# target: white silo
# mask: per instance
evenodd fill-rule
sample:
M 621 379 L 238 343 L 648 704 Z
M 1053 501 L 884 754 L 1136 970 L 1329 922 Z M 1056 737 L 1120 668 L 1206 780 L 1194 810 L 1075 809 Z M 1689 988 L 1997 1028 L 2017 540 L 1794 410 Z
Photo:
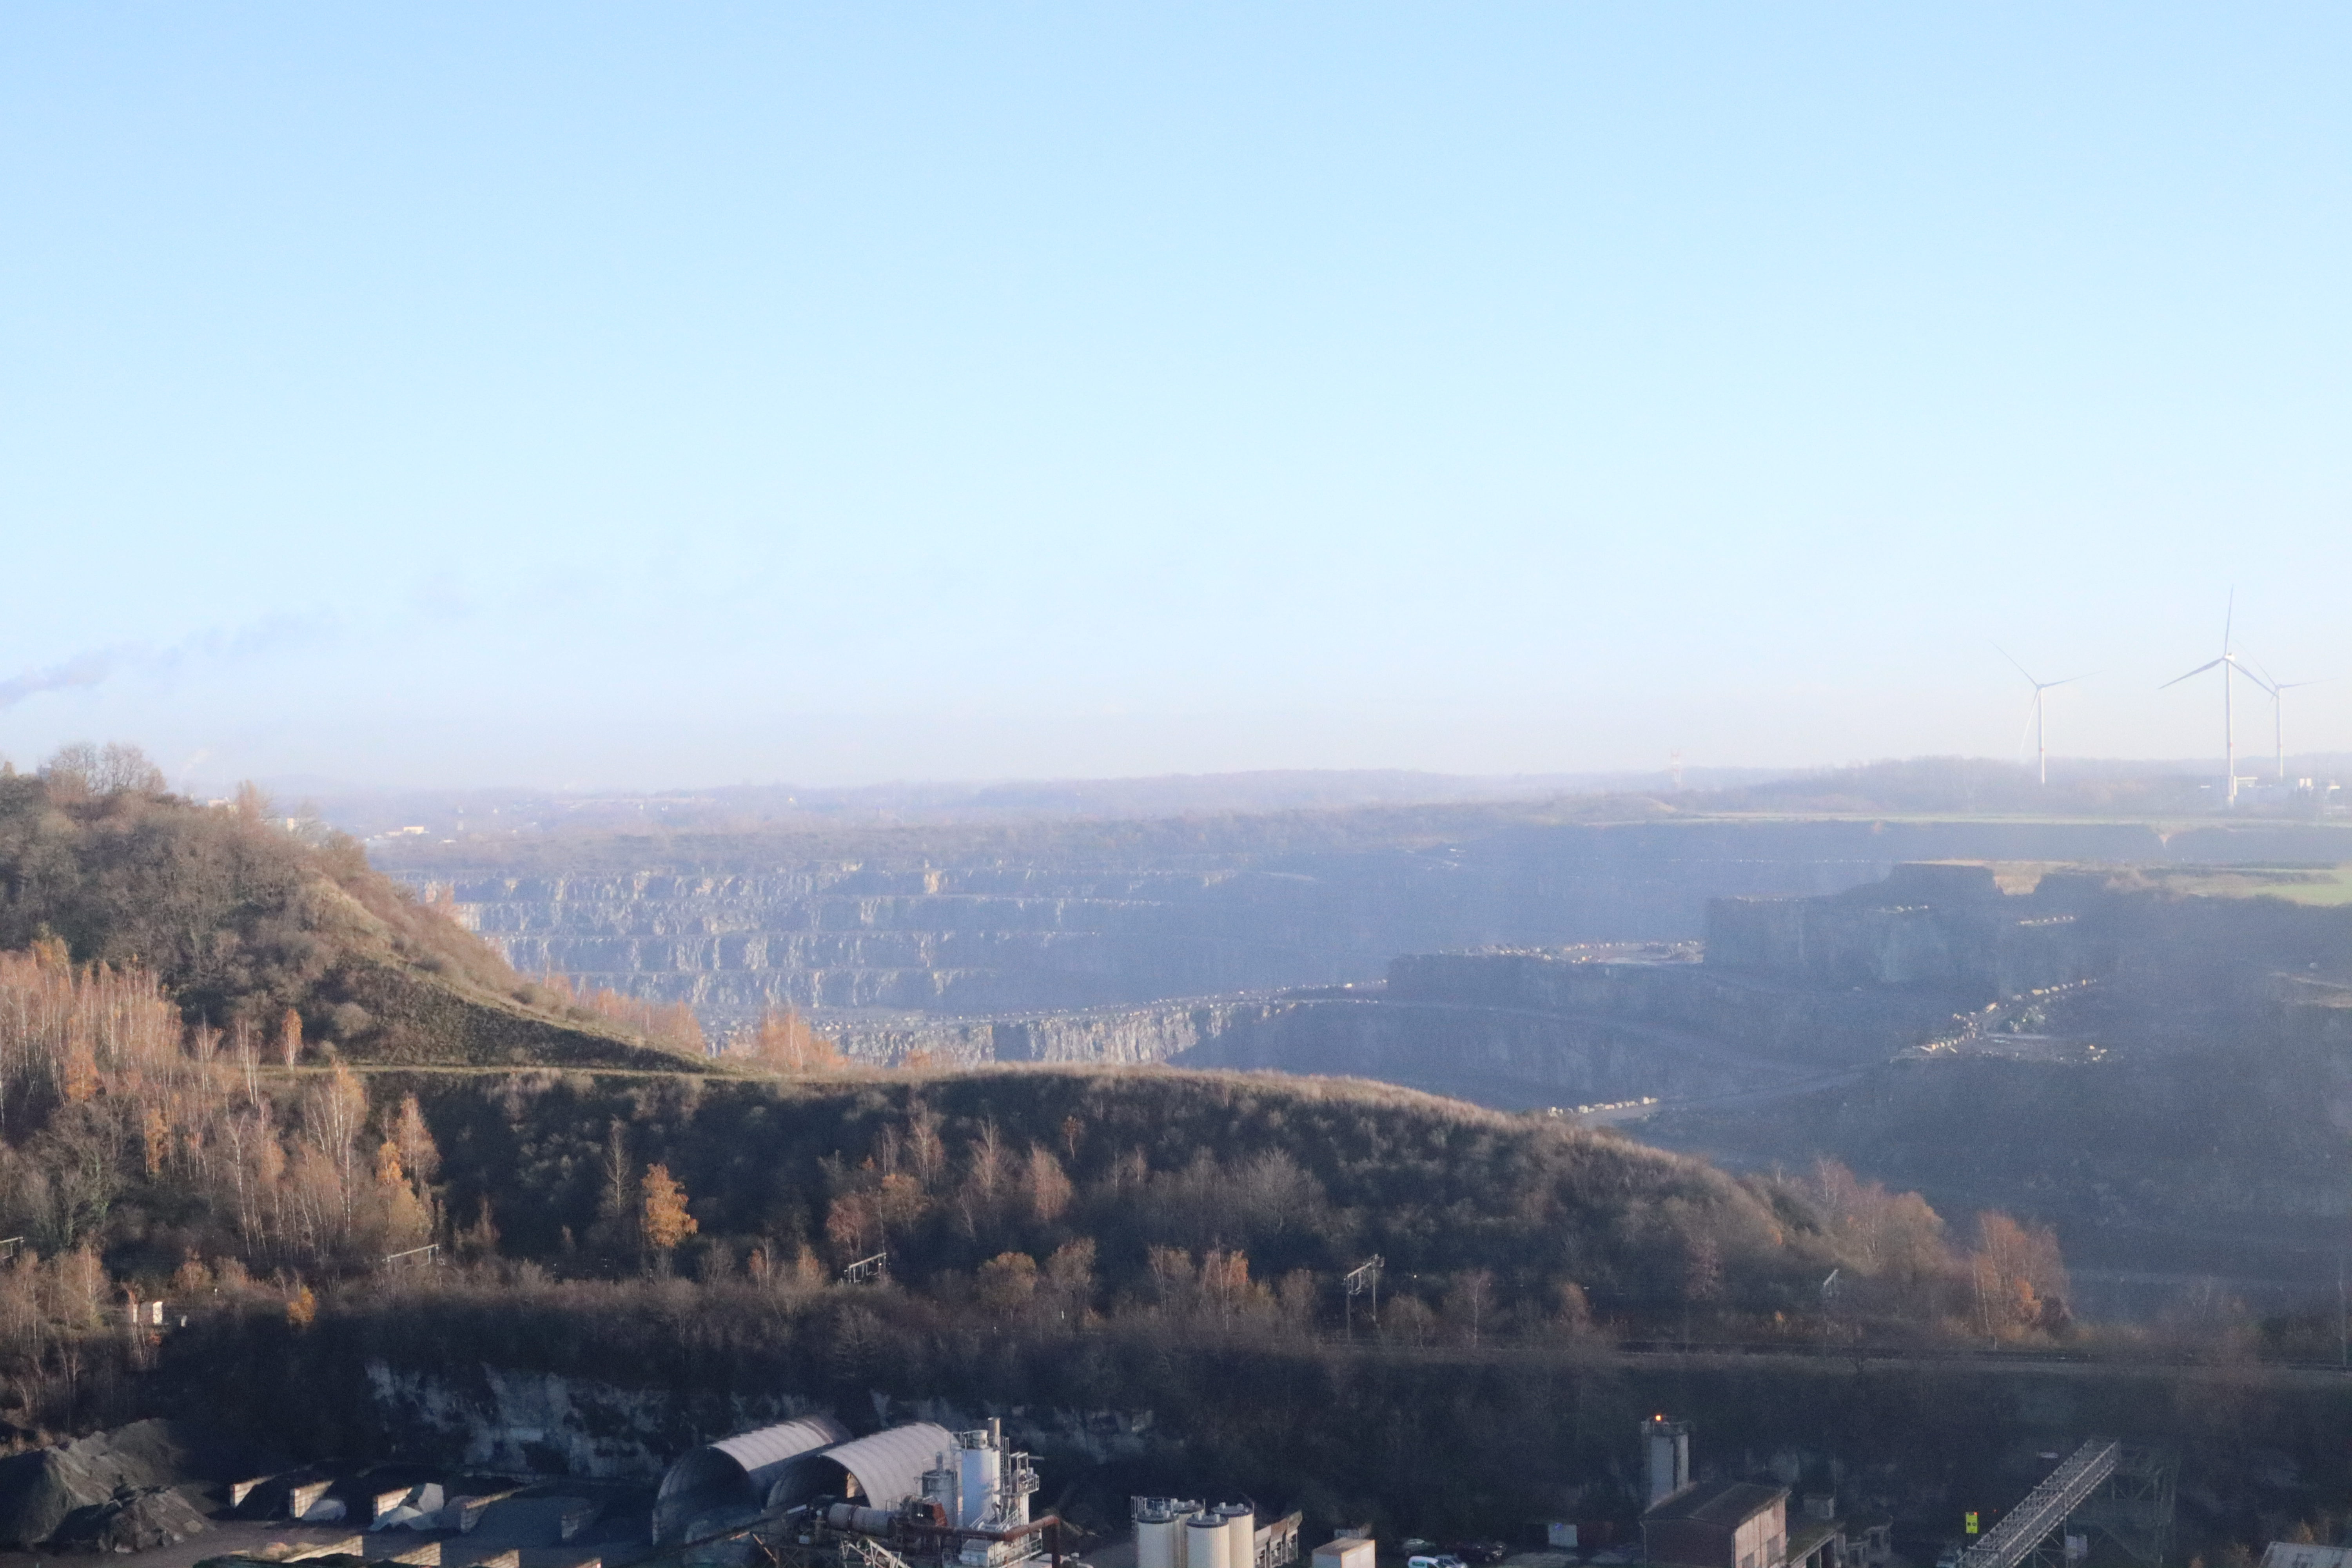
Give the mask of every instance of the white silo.
M 1188 1521 L 1184 1533 L 1186 1557 L 1184 1568 L 1235 1568 L 1229 1558 L 1227 1524 L 1221 1514 L 1213 1510 L 1197 1516 Z M 1245 1562 L 1240 1568 L 1250 1568 Z
M 1138 1498 L 1133 1500 L 1137 1568 L 1187 1568 L 1184 1535 L 1189 1521 L 1198 1511 L 1198 1505 L 1179 1500 Z
M 955 1522 L 963 1529 L 992 1528 L 1001 1498 L 1001 1450 L 992 1421 L 991 1428 L 957 1434 L 958 1499 L 959 1515 Z
M 1254 1510 L 1248 1504 L 1228 1503 L 1221 1506 L 1217 1511 L 1223 1521 L 1226 1535 L 1226 1568 L 1255 1568 L 1255 1521 Z
M 1138 1517 L 1135 1522 L 1135 1536 L 1137 1568 L 1184 1568 L 1177 1558 L 1179 1522 L 1171 1520 Z

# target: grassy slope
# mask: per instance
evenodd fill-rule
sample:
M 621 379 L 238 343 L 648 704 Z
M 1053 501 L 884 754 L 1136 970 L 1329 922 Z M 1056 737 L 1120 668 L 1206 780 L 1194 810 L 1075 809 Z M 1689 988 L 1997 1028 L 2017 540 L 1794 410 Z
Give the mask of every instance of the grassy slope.
M 2333 868 L 2235 868 L 2224 870 L 2199 868 L 2176 871 L 2152 870 L 2143 873 L 2167 891 L 2191 896 L 2235 899 L 2267 897 L 2305 906 L 2336 907 L 2352 903 L 2352 867 L 2340 866 Z

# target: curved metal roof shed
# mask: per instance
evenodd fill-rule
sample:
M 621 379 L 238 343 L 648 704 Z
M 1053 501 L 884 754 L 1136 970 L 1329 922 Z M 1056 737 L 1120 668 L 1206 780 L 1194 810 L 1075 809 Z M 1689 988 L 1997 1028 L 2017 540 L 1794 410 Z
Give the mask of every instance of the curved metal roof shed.
M 775 1481 L 800 1458 L 846 1442 L 848 1431 L 832 1418 L 814 1415 L 740 1434 L 690 1451 L 671 1467 L 663 1478 L 653 1511 L 654 1542 L 667 1544 L 703 1539 L 756 1517 Z
M 919 1494 L 923 1474 L 940 1463 L 940 1455 L 954 1451 L 955 1438 L 944 1428 L 931 1423 L 910 1423 L 793 1459 L 772 1482 L 766 1500 L 769 1509 L 790 1508 L 821 1496 L 835 1495 L 856 1499 L 868 1507 L 889 1510 Z

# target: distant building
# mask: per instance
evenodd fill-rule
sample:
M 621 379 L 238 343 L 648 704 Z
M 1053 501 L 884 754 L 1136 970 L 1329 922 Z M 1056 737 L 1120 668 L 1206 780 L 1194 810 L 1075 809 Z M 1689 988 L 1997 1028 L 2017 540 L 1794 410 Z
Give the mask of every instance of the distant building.
M 2262 1561 L 2262 1568 L 2352 1568 L 2352 1547 L 2333 1546 L 2280 1542 L 2268 1545 Z
M 1673 1568 L 1849 1568 L 1843 1561 L 1843 1533 L 1834 1517 L 1834 1500 L 1826 1496 L 1808 1500 L 1810 1516 L 1797 1552 L 1790 1552 L 1787 1488 L 1741 1481 L 1694 1482 L 1691 1477 L 1690 1427 L 1658 1414 L 1640 1426 L 1646 1463 L 1648 1505 L 1641 1520 L 1646 1561 Z
M 1808 1493 L 1804 1498 L 1801 1516 L 1790 1524 L 1785 1552 L 1787 1568 L 1885 1568 L 1892 1560 L 1891 1521 L 1851 1521 L 1840 1515 L 1834 1493 Z
M 1645 1554 L 1651 1564 L 1672 1564 L 1678 1568 L 1783 1568 L 1787 1559 L 1787 1489 L 1758 1483 L 1730 1481 L 1694 1484 L 1648 1508 L 1642 1520 Z

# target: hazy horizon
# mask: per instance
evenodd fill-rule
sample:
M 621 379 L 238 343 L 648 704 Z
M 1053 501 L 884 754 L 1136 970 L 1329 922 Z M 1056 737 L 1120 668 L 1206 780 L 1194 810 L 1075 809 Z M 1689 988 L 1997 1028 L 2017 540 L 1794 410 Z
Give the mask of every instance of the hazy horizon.
M 1938 763 L 2006 765 L 2013 790 L 2031 791 L 2031 773 L 2000 759 L 1911 758 L 1812 769 L 1686 768 L 1679 783 L 1667 772 L 1476 775 L 1398 770 L 1286 770 L 1079 778 L 906 779 L 834 786 L 769 781 L 618 790 L 486 784 L 450 788 L 381 788 L 356 781 L 298 776 L 256 780 L 282 810 L 317 812 L 331 825 L 371 839 L 422 826 L 429 836 L 550 835 L 654 826 L 666 831 L 732 833 L 874 822 L 907 826 L 1068 820 L 1141 821 L 1348 811 L 1362 808 L 1517 807 L 1647 798 L 1690 811 L 1813 811 L 1812 805 L 1724 805 L 1724 796 L 1752 789 L 1783 792 L 1819 782 L 1833 791 L 1929 790 Z M 2139 804 L 2112 806 L 2117 816 L 2180 817 L 2221 808 L 2197 805 L 2219 764 L 2194 759 L 2053 759 L 2047 809 L 2059 816 L 2097 816 L 2102 806 L 2074 793 L 2079 784 L 2112 781 L 2140 787 Z M 2331 784 L 2352 776 L 2352 755 L 2289 756 L 2289 778 L 2314 776 Z M 2016 815 L 2021 802 L 2004 797 L 1941 810 L 1940 815 Z M 2255 794 L 2241 805 L 2252 817 L 2299 814 L 2295 806 Z M 1880 805 L 1881 811 L 1940 810 Z
M 1937 14 L 1536 6 L 970 14 L 533 7 L 376 15 L 264 5 L 229 13 L 29 8 L 0 19 L 0 124 L 16 242 L 0 260 L 0 438 L 13 612 L 0 629 L 0 752 L 24 765 L 78 738 L 136 740 L 177 777 L 341 776 L 376 785 L 659 788 L 679 781 L 1096 777 L 1303 768 L 1528 774 L 1828 765 L 1860 757 L 2022 754 L 2028 689 L 2000 647 L 2050 680 L 2053 753 L 2193 757 L 2221 751 L 2217 678 L 2157 689 L 2217 653 L 2231 594 L 2240 646 L 2285 682 L 2290 751 L 2352 752 L 2352 680 L 2336 586 L 2352 568 L 2352 313 L 2339 282 L 2352 241 L 2352 17 L 2318 5 L 2230 14 L 2116 5 Z M 2270 704 L 2243 688 L 2238 744 L 2269 753 Z

